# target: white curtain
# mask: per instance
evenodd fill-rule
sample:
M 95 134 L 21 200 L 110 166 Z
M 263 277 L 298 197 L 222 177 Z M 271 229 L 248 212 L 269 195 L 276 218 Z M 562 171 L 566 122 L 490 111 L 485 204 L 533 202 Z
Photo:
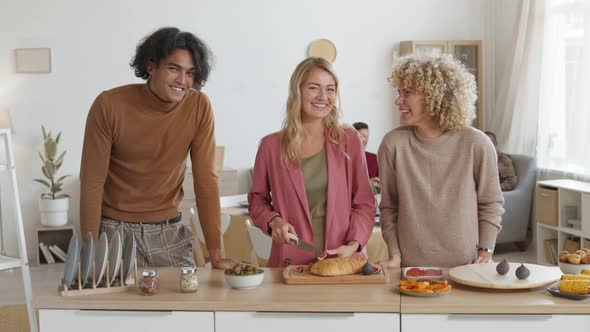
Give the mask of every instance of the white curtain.
M 563 176 L 578 178 L 590 178 L 590 109 L 588 101 L 590 94 L 589 76 L 590 72 L 590 53 L 587 42 L 590 36 L 584 34 L 590 23 L 589 7 L 588 0 L 546 0 L 543 57 L 541 70 L 537 152 L 539 168 Z
M 500 150 L 510 153 L 517 153 L 537 156 L 541 177 L 565 177 L 581 179 L 590 179 L 590 109 L 588 99 L 590 95 L 590 52 L 588 48 L 590 36 L 583 31 L 590 31 L 590 0 L 521 0 L 513 44 L 513 53 L 504 74 L 497 78 L 501 84 L 497 98 L 495 111 L 490 117 L 489 129 L 497 133 Z
M 495 110 L 489 117 L 488 129 L 496 133 L 499 151 L 530 155 L 535 155 L 537 140 L 537 124 L 539 103 L 540 79 L 540 71 L 542 58 L 543 40 L 543 13 L 544 1 L 522 0 L 519 3 L 519 9 L 512 46 L 512 52 L 506 67 L 496 79 L 500 82 L 495 104 Z

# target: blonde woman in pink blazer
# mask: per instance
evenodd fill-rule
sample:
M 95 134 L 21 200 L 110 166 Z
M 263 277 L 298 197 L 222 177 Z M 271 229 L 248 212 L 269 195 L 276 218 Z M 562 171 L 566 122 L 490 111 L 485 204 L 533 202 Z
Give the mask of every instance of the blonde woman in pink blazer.
M 307 264 L 324 251 L 329 255 L 344 257 L 356 255 L 364 256 L 366 244 L 372 232 L 375 215 L 375 203 L 367 172 L 362 144 L 355 130 L 344 126 L 339 120 L 338 99 L 338 79 L 330 63 L 322 58 L 308 58 L 299 64 L 292 75 L 290 82 L 286 116 L 281 130 L 262 138 L 257 154 L 253 174 L 253 181 L 248 197 L 250 215 L 255 225 L 272 237 L 273 243 L 268 265 L 274 267 L 292 264 Z M 302 240 L 313 244 L 315 251 L 305 251 L 292 243 L 288 233 L 292 233 Z

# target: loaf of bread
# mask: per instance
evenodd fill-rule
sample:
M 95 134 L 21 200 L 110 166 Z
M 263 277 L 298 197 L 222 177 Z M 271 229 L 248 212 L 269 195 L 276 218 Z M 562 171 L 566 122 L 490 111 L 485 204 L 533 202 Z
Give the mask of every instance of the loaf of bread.
M 366 259 L 358 257 L 348 257 L 346 258 L 330 258 L 322 260 L 312 264 L 310 271 L 312 274 L 320 276 L 340 276 L 347 275 L 356 274 L 361 272 L 363 266 L 367 261 Z

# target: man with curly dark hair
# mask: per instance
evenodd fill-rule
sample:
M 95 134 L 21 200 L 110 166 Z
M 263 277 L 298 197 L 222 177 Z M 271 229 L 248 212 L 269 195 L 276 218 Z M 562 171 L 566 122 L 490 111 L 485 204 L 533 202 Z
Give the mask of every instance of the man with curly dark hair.
M 475 115 L 476 87 L 473 75 L 456 59 L 448 55 L 439 57 L 421 57 L 413 56 L 401 58 L 396 65 L 390 79 L 399 95 L 395 102 L 399 110 L 402 126 L 386 134 L 381 143 L 378 154 L 382 193 L 380 208 L 380 223 L 390 258 L 384 263 L 388 266 L 441 266 L 449 267 L 471 263 L 482 263 L 491 262 L 497 235 L 500 230 L 503 200 L 499 183 L 495 148 L 483 132 L 469 126 Z
M 126 85 L 102 92 L 95 100 L 87 116 L 80 173 L 81 192 L 80 203 L 80 225 L 82 234 L 91 233 L 95 239 L 104 232 L 111 238 L 116 232 L 133 234 L 137 242 L 137 257 L 139 266 L 181 266 L 194 265 L 192 250 L 195 244 L 192 232 L 180 222 L 179 204 L 184 195 L 182 187 L 185 174 L 187 154 L 191 157 L 197 209 L 213 268 L 227 268 L 236 264 L 235 260 L 221 258 L 220 206 L 218 181 L 214 166 L 215 145 L 213 112 L 208 97 L 201 91 L 211 70 L 209 49 L 197 36 L 172 27 L 165 27 L 154 32 L 139 43 L 135 56 L 130 64 L 136 76 L 145 79 L 146 83 Z

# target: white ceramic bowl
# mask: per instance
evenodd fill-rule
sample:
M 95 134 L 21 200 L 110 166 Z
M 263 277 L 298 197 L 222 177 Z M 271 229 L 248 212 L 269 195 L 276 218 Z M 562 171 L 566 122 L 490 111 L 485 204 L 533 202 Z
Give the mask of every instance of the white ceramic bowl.
M 590 271 L 590 264 L 573 264 L 561 262 L 559 262 L 559 266 L 561 270 L 564 274 L 576 274 L 581 273 L 581 271 L 585 269 L 589 269 Z
M 225 274 L 225 280 L 229 286 L 235 289 L 250 289 L 255 288 L 261 284 L 264 278 L 264 272 L 252 275 L 237 275 Z

